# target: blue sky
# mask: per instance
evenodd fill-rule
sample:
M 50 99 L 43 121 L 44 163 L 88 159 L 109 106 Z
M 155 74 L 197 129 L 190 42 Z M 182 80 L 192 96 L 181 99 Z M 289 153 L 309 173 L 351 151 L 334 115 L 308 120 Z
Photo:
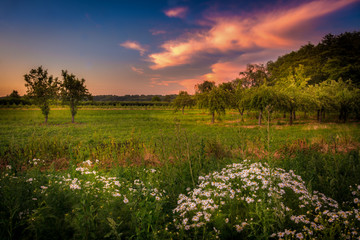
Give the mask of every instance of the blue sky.
M 0 0 L 0 79 L 0 97 L 10 94 L 12 90 L 17 90 L 22 94 L 26 93 L 23 75 L 41 65 L 58 78 L 63 68 L 81 78 L 85 78 L 87 87 L 94 95 L 105 94 L 123 95 L 128 94 L 165 94 L 176 93 L 180 90 L 194 91 L 194 85 L 205 80 L 210 80 L 219 83 L 235 79 L 248 63 L 265 63 L 310 42 L 316 44 L 328 33 L 338 34 L 347 31 L 360 31 L 360 0 L 336 0 L 300 1 L 268 0 L 244 1 L 240 0 L 204 1 L 176 0 L 134 1 L 50 1 Z

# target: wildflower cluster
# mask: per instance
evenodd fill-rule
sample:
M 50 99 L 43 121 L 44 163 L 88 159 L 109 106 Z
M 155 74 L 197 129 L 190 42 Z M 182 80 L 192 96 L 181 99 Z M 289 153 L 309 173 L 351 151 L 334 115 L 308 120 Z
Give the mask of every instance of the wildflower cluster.
M 348 229 L 355 233 L 359 231 L 359 222 L 354 222 L 359 210 L 355 209 L 346 212 L 338 209 L 338 202 L 318 192 L 310 193 L 301 178 L 292 171 L 287 172 L 280 168 L 272 169 L 267 164 L 244 162 L 230 165 L 218 172 L 214 172 L 204 176 L 200 176 L 198 186 L 186 195 L 181 194 L 178 199 L 178 205 L 173 211 L 175 215 L 174 222 L 177 229 L 188 231 L 204 228 L 208 231 L 212 231 L 215 236 L 221 236 L 220 228 L 234 229 L 239 233 L 245 230 L 263 232 L 266 224 L 266 229 L 280 230 L 286 226 L 289 228 L 269 235 L 280 238 L 323 238 L 332 227 L 331 222 L 342 221 L 340 236 L 347 237 Z M 323 224 L 324 220 L 330 224 Z
M 34 158 L 35 159 L 29 160 L 29 164 L 32 166 L 39 166 L 44 164 L 45 162 L 45 160 L 38 159 Z
M 70 189 L 74 191 L 81 191 L 77 194 L 84 194 L 82 193 L 90 194 L 97 198 L 98 196 L 113 197 L 120 200 L 127 205 L 130 199 L 138 198 L 139 196 L 148 197 L 156 201 L 159 201 L 163 199 L 165 195 L 165 191 L 157 188 L 152 188 L 151 183 L 145 184 L 141 179 L 136 179 L 132 182 L 116 177 L 98 175 L 98 172 L 92 169 L 93 163 L 89 160 L 83 162 L 80 166 L 76 168 L 75 174 L 72 175 L 68 174 L 66 176 L 62 175 L 49 176 L 49 183 L 47 187 L 43 186 L 42 190 L 45 190 L 53 184 L 57 185 L 63 189 Z M 147 172 L 151 174 L 152 170 Z

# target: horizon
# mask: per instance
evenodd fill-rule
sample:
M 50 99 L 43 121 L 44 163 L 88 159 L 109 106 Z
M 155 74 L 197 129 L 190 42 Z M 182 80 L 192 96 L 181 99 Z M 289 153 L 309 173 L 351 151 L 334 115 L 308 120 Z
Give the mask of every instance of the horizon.
M 31 69 L 42 65 L 50 74 L 60 79 L 61 70 L 67 70 L 78 78 L 84 78 L 87 87 L 92 95 L 163 95 L 178 94 L 179 91 L 187 91 L 193 95 L 195 85 L 204 81 L 213 81 L 217 84 L 234 80 L 249 63 L 266 63 L 309 43 L 318 44 L 325 35 L 356 31 L 360 31 L 360 0 L 307 0 L 300 3 L 292 0 L 252 1 L 243 1 L 227 0 L 220 3 L 216 0 L 198 1 L 179 0 L 102 2 L 98 1 L 54 1 L 50 2 L 39 0 L 34 2 L 5 0 L 0 5 L 0 84 L 0 96 L 5 96 L 16 90 L 23 96 L 26 92 L 24 77 Z

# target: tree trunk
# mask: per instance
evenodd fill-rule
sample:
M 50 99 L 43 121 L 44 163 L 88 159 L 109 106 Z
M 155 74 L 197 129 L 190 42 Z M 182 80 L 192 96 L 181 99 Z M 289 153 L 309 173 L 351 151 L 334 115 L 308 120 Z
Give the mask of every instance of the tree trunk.
M 283 118 L 286 118 L 286 112 L 283 113 Z
M 262 114 L 263 110 L 261 109 L 259 113 L 258 125 L 260 126 L 261 124 Z
M 346 123 L 348 114 L 346 109 L 345 108 L 343 115 L 343 122 Z
M 292 109 L 290 112 L 289 125 L 292 125 L 293 123 L 293 114 Z
M 48 115 L 45 115 L 45 124 L 47 124 L 48 120 Z
M 185 106 L 183 106 L 182 109 L 182 113 L 184 116 L 184 110 Z
M 319 115 L 319 123 L 322 123 L 323 115 L 322 111 L 323 113 L 323 111 L 321 108 Z
M 72 119 L 72 123 L 74 123 L 74 118 L 76 113 L 76 109 L 74 104 L 71 104 L 71 111 Z
M 212 115 L 212 124 L 214 124 L 215 120 L 215 112 L 213 112 Z
M 318 108 L 317 113 L 317 121 L 320 122 L 320 110 Z
M 246 109 L 242 108 L 243 109 L 239 108 L 238 109 L 238 110 L 240 114 L 242 119 L 241 120 L 243 123 L 244 121 L 244 117 L 243 119 L 244 110 Z
M 342 121 L 343 117 L 343 112 L 341 108 L 340 111 L 340 112 L 338 120 L 341 121 Z
M 296 111 L 294 109 L 293 114 L 293 119 L 295 122 L 296 118 Z
M 308 118 L 307 117 L 307 113 L 308 112 L 304 111 L 304 119 Z
M 326 110 L 322 109 L 322 115 L 323 113 L 322 120 L 325 120 L 325 111 Z

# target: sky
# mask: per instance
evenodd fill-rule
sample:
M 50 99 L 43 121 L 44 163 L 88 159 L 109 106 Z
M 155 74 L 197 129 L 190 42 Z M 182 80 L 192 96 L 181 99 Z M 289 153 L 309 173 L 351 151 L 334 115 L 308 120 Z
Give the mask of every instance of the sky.
M 84 77 L 87 88 L 94 95 L 176 94 L 180 91 L 194 92 L 194 85 L 206 80 L 218 83 L 226 82 L 236 79 L 249 63 L 265 63 L 287 53 L 294 51 L 310 42 L 317 45 L 326 34 L 337 34 L 360 30 L 360 0 L 209 0 L 205 1 L 197 0 L 100 0 L 96 1 L 56 0 L 0 0 L 0 96 L 7 96 L 15 89 L 22 95 L 26 93 L 24 75 L 34 68 L 42 66 L 52 75 L 61 79 L 61 70 L 66 70 L 80 79 Z

